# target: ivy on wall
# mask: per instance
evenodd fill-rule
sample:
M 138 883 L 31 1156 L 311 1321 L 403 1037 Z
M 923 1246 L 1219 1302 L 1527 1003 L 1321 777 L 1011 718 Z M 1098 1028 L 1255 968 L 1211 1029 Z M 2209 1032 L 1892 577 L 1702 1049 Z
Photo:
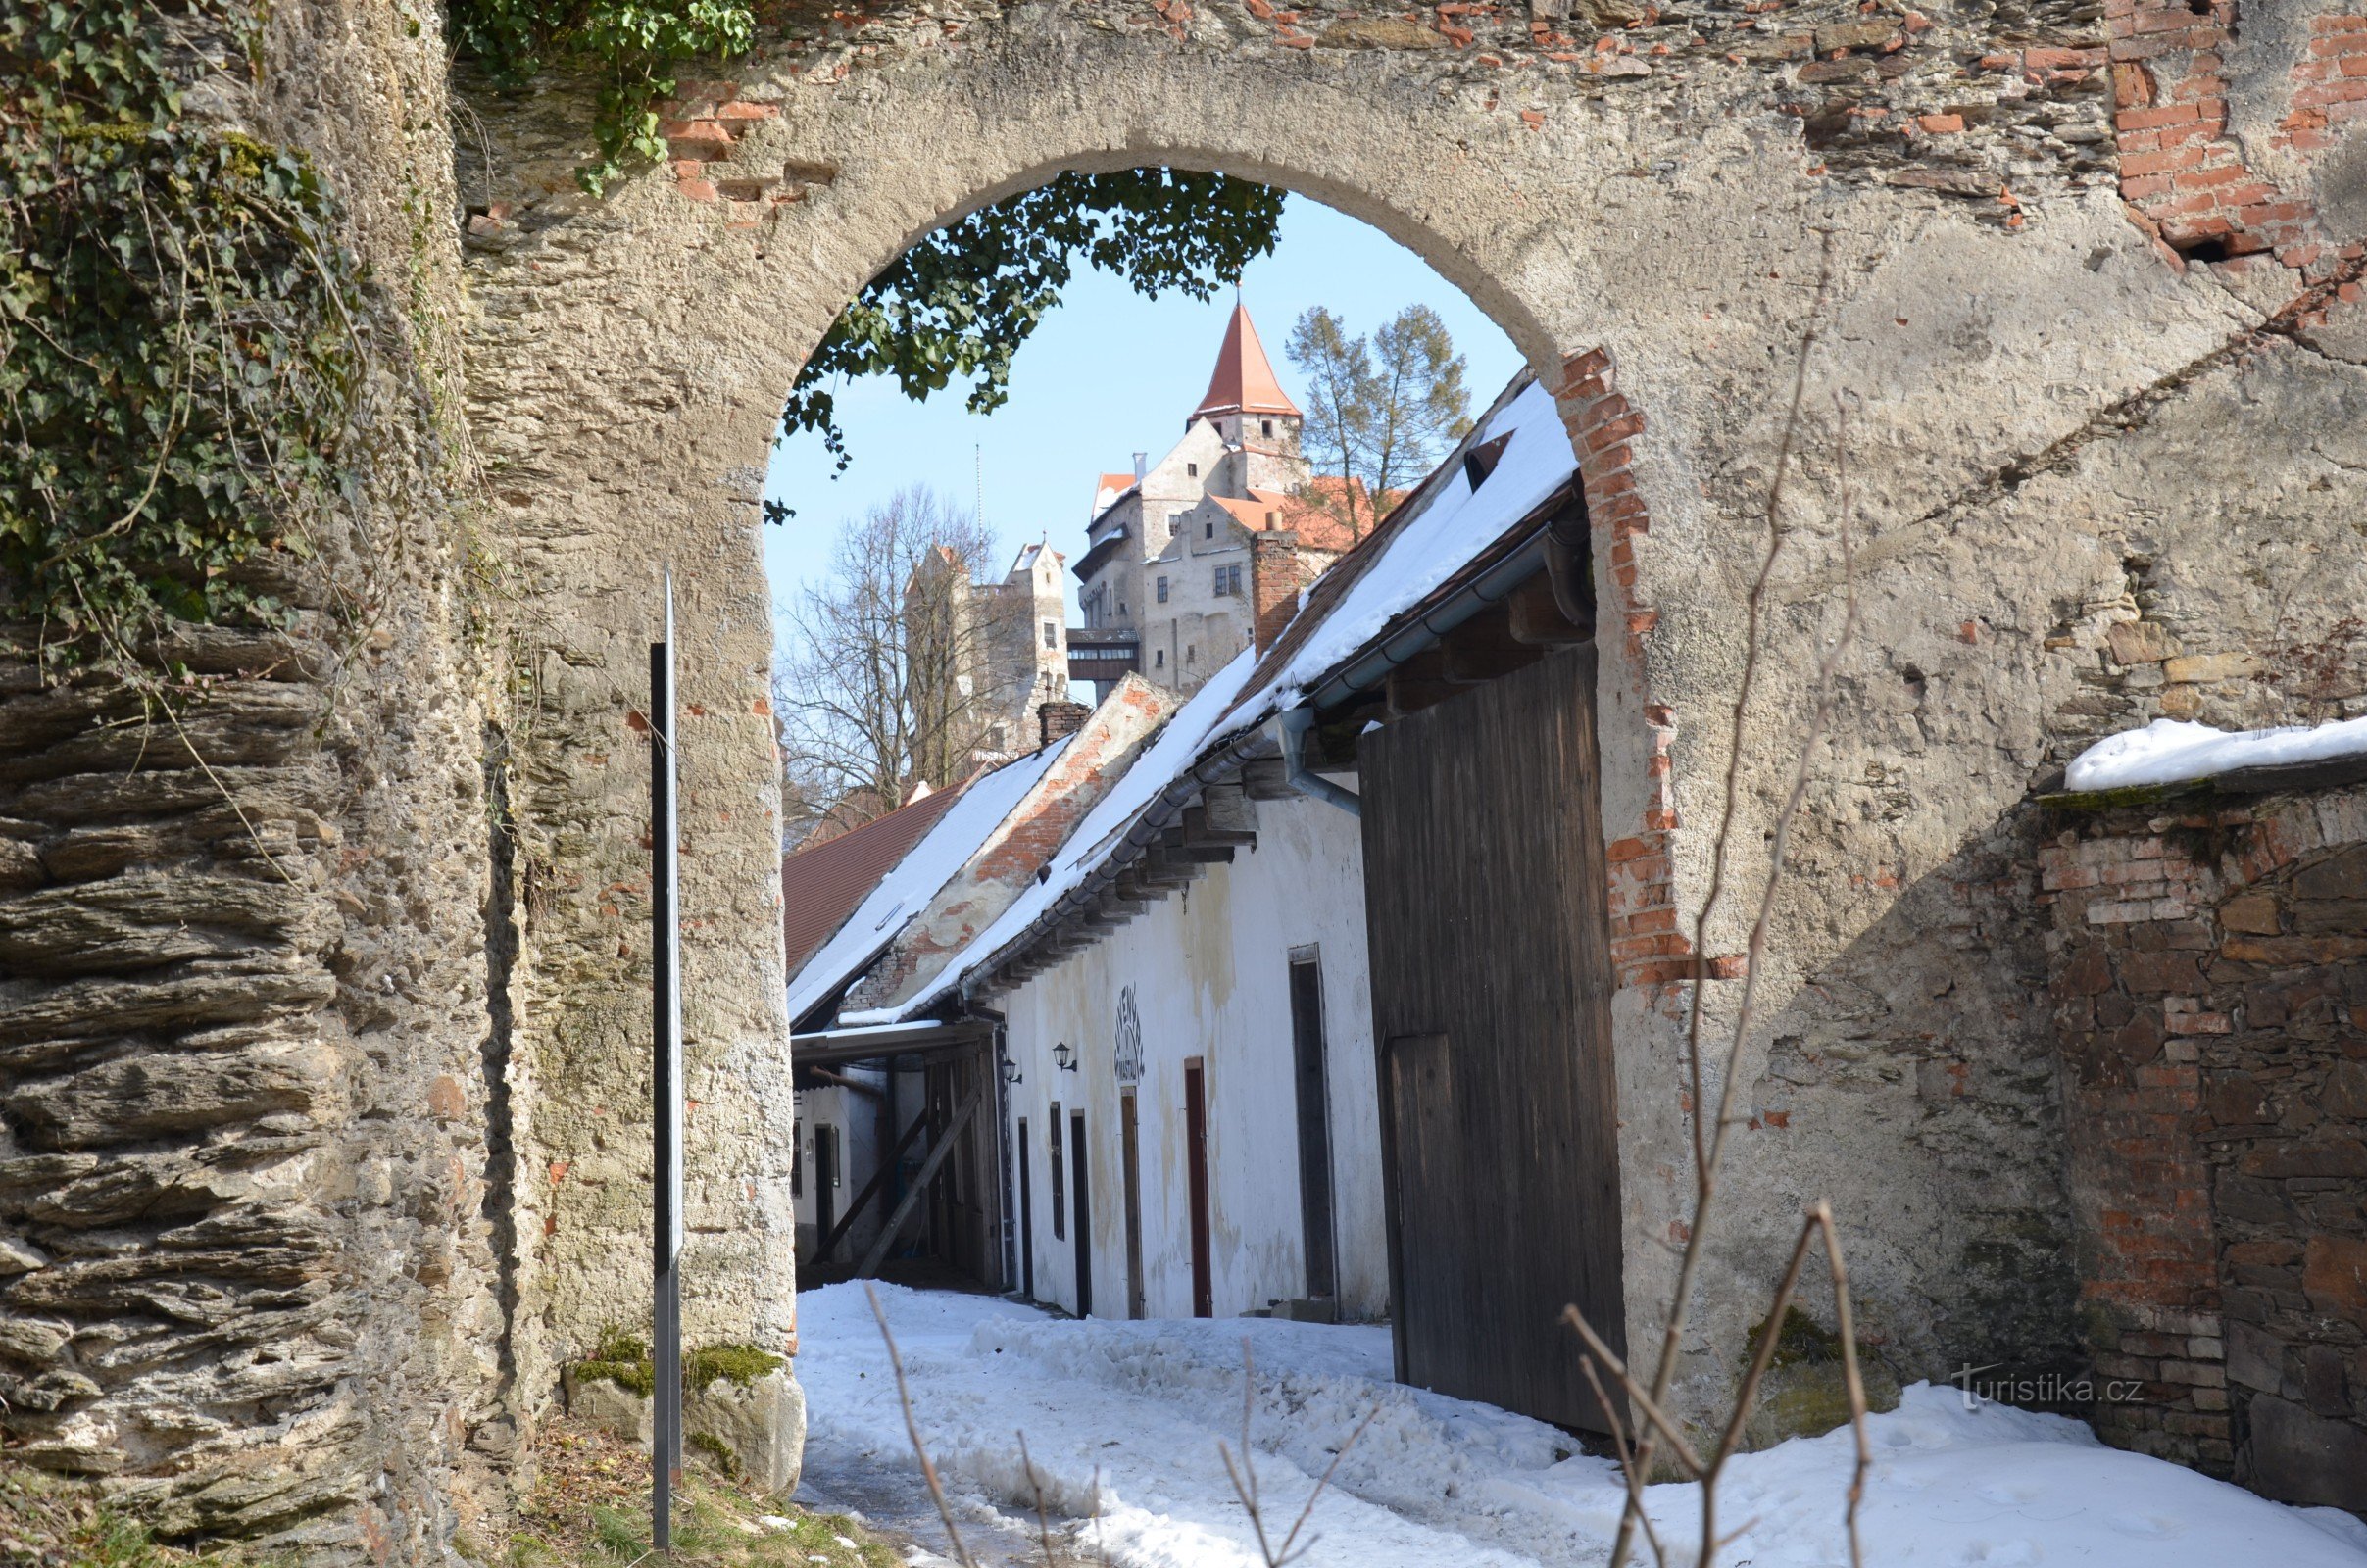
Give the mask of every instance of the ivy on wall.
M 447 0 L 447 36 L 456 53 L 480 65 L 496 88 L 521 87 L 548 65 L 589 72 L 600 81 L 593 128 L 598 156 L 578 172 L 579 182 L 598 196 L 634 154 L 656 161 L 666 155 L 656 105 L 676 90 L 675 67 L 701 56 L 729 57 L 745 51 L 753 40 L 754 21 L 750 7 L 721 0 Z
M 211 0 L 165 15 L 140 0 L 21 0 L 0 10 L 0 619 L 30 624 L 50 660 L 127 654 L 164 619 L 270 622 L 282 609 L 234 570 L 264 549 L 308 550 L 307 523 L 336 492 L 336 454 L 354 396 L 356 266 L 336 242 L 330 202 L 304 159 L 186 116 L 182 94 L 200 72 L 248 69 L 256 16 L 241 0 Z

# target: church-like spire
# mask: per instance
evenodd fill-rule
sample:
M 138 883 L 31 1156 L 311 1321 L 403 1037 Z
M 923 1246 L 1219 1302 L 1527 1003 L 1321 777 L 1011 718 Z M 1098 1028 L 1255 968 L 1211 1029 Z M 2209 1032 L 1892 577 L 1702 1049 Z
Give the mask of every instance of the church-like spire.
M 1227 414 L 1271 414 L 1299 417 L 1303 413 L 1283 392 L 1245 306 L 1236 303 L 1207 394 L 1192 416 L 1193 419 Z

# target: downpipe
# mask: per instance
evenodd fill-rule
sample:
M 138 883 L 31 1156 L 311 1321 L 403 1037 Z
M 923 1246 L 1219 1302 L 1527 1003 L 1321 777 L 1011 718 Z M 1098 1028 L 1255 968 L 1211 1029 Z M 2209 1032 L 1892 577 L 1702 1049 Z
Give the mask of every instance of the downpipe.
M 1307 766 L 1305 757 L 1305 738 L 1313 725 L 1315 714 L 1311 706 L 1304 704 L 1281 713 L 1278 727 L 1287 784 L 1299 792 L 1329 804 L 1355 816 L 1360 817 L 1360 796 L 1321 777 Z

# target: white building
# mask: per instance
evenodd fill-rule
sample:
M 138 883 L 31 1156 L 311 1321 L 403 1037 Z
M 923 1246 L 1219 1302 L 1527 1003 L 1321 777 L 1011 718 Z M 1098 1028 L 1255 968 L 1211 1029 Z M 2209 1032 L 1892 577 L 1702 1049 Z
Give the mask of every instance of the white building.
M 1235 308 L 1206 395 L 1187 419 L 1183 438 L 1155 464 L 1138 452 L 1132 472 L 1100 475 L 1086 551 L 1076 564 L 1082 621 L 1076 642 L 1122 653 L 1119 662 L 1162 686 L 1190 694 L 1252 641 L 1250 533 L 1294 530 L 1315 572 L 1354 543 L 1353 531 L 1309 501 L 1328 493 L 1301 453 L 1302 413 L 1282 389 L 1245 307 Z
M 1009 1091 L 1022 1293 L 1082 1314 L 1163 1317 L 1231 1316 L 1296 1301 L 1324 1302 L 1317 1312 L 1366 1320 L 1387 1316 L 1389 1292 L 1357 820 L 1340 808 L 1301 797 L 1258 804 L 1255 841 L 1145 914 L 1022 983 L 1000 1001 L 1016 1080 Z

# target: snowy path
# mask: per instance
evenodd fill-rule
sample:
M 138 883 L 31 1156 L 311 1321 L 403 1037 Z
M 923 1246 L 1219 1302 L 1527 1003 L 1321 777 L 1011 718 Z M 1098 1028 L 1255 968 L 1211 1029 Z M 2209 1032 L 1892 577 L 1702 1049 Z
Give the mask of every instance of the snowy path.
M 1094 1514 L 1101 1547 L 1118 1568 L 1252 1568 L 1260 1560 L 1217 1450 L 1240 1441 L 1243 1338 L 1257 1359 L 1252 1429 L 1270 1530 L 1286 1530 L 1339 1445 L 1376 1403 L 1380 1410 L 1317 1507 L 1309 1568 L 1528 1568 L 1603 1561 L 1621 1499 L 1614 1466 L 1576 1453 L 1564 1434 L 1515 1415 L 1391 1383 L 1387 1330 L 1253 1320 L 1073 1323 L 995 1298 L 882 1288 L 924 1435 L 948 1484 L 981 1524 L 1001 1514 L 1003 1544 L 1033 1528 L 1035 1502 L 1015 1434 L 1024 1433 L 1055 1526 Z M 1953 1391 L 1917 1386 L 1898 1412 L 1874 1418 L 1876 1463 L 1862 1519 L 1869 1565 L 2096 1564 L 2117 1568 L 2367 1568 L 2367 1527 L 2330 1510 L 2293 1510 L 2165 1463 L 2102 1447 L 2077 1423 L 1996 1407 L 1967 1413 Z M 838 1286 L 801 1296 L 801 1376 L 816 1449 L 848 1483 L 862 1464 L 909 1474 L 911 1460 L 887 1357 L 860 1286 Z M 1849 1452 L 1845 1432 L 1738 1458 L 1720 1492 L 1721 1519 L 1750 1526 L 1720 1559 L 1756 1568 L 1821 1568 L 1848 1560 L 1840 1522 Z M 1692 1488 L 1653 1488 L 1652 1510 L 1673 1554 L 1688 1538 Z

